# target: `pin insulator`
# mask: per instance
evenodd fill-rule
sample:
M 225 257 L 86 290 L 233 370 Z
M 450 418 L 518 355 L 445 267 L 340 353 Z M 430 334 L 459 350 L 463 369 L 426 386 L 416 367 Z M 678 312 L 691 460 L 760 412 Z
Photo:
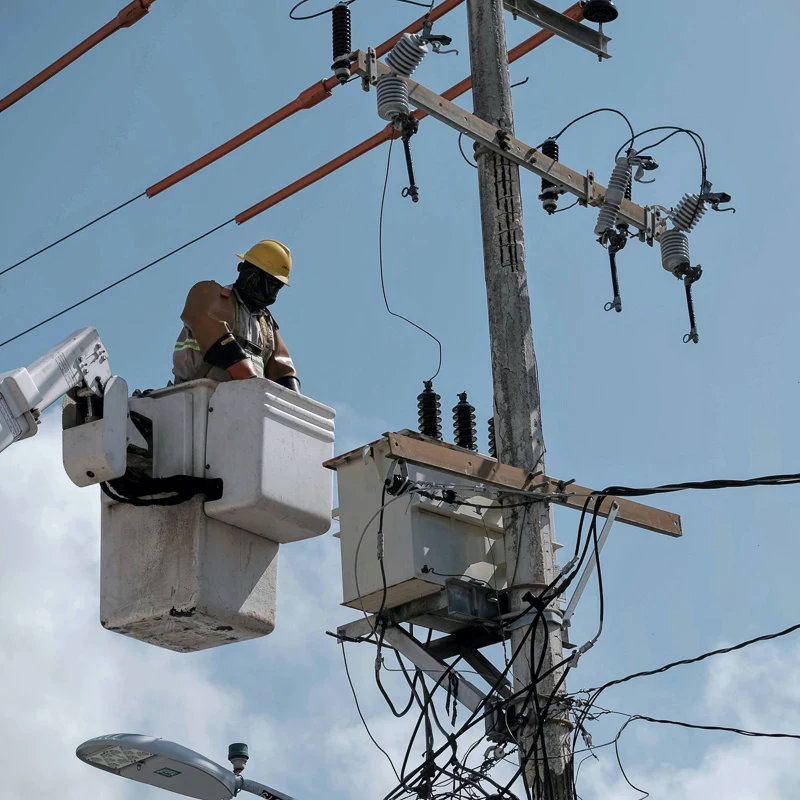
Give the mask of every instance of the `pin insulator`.
M 475 408 L 467 401 L 467 393 L 463 392 L 458 394 L 459 402 L 453 409 L 454 431 L 454 439 L 457 446 L 465 449 L 477 451 L 477 434 Z
M 418 397 L 418 412 L 419 430 L 421 434 L 440 440 L 442 440 L 441 422 L 441 398 L 433 389 L 432 381 L 425 381 L 423 391 Z
M 332 68 L 336 77 L 341 83 L 345 83 L 350 77 L 350 64 L 347 57 L 352 52 L 351 13 L 349 4 L 340 1 L 332 10 L 333 48 L 333 63 Z

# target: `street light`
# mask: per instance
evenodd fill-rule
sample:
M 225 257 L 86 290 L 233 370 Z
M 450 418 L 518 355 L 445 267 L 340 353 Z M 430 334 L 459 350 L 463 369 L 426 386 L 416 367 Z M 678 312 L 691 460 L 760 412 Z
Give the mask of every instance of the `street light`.
M 135 734 L 114 734 L 95 738 L 81 744 L 75 751 L 81 761 L 102 770 L 149 785 L 199 800 L 230 800 L 242 791 L 251 793 L 268 800 L 294 800 L 289 796 L 262 784 L 245 779 L 241 775 L 248 757 L 247 745 L 234 743 L 229 750 L 229 757 L 234 767 L 234 772 L 181 745 L 161 739 Z

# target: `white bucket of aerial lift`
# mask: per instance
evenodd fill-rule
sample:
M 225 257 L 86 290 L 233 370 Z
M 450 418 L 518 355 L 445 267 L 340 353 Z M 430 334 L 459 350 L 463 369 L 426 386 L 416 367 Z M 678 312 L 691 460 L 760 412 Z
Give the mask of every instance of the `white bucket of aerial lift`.
M 495 505 L 485 511 L 469 506 L 450 504 L 411 493 L 396 498 L 386 493 L 383 521 L 386 586 L 385 608 L 390 608 L 439 591 L 449 577 L 474 578 L 500 590 L 506 583 L 502 520 L 499 508 Z M 337 471 L 343 586 L 343 605 L 376 613 L 384 602 L 384 585 L 377 554 L 377 535 L 384 482 L 394 462 L 387 457 L 388 445 L 384 439 L 374 445 L 338 458 L 331 465 Z M 492 501 L 480 492 L 461 488 L 475 482 L 428 467 L 408 463 L 408 478 L 416 482 L 455 485 L 460 496 L 469 498 L 469 502 L 489 506 Z
M 101 581 L 100 620 L 104 628 L 172 651 L 191 652 L 268 635 L 275 628 L 279 545 L 260 536 L 210 518 L 203 512 L 203 497 L 196 497 L 178 505 L 140 507 L 118 503 L 103 495 L 101 519 Z
M 129 410 L 152 420 L 153 479 L 185 474 L 201 478 L 222 478 L 224 488 L 221 499 L 204 503 L 207 516 L 280 543 L 288 543 L 322 535 L 331 525 L 333 477 L 321 464 L 333 455 L 335 410 L 266 379 L 255 378 L 244 381 L 217 382 L 206 379 L 188 382 L 129 399 Z M 133 443 L 139 435 L 131 424 L 129 434 Z
M 206 452 L 206 478 L 223 478 L 224 488 L 221 499 L 205 503 L 205 512 L 211 517 L 281 543 L 288 543 L 322 535 L 330 528 L 333 490 L 333 475 L 321 465 L 333 456 L 335 411 L 331 408 L 265 379 L 221 382 L 210 400 Z

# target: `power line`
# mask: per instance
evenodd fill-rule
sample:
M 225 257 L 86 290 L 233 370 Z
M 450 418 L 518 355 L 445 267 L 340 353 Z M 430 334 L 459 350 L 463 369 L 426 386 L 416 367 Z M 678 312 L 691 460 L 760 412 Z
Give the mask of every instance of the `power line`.
M 301 16 L 296 16 L 294 12 L 299 8 L 309 2 L 309 0 L 301 0 L 289 11 L 289 19 L 296 21 L 301 21 L 314 19 L 329 14 L 334 10 L 334 5 L 326 9 L 309 15 Z M 431 0 L 431 2 L 417 2 L 417 0 L 396 0 L 394 1 L 428 9 L 429 13 L 433 9 L 436 0 Z M 355 0 L 341 0 L 348 6 L 357 1 Z
M 144 194 L 152 198 L 217 161 L 258 136 L 302 110 L 308 110 L 330 97 L 332 90 L 340 84 L 334 75 L 326 79 L 316 82 L 298 94 L 296 98 L 232 138 L 169 175 L 146 189 Z M 464 0 L 446 0 L 434 9 L 432 4 L 428 14 L 408 26 L 402 31 L 386 40 L 375 49 L 379 58 L 389 52 L 404 32 L 414 32 L 420 30 L 427 19 L 438 20 L 456 7 Z M 0 272 L 0 276 L 14 269 L 82 231 L 142 196 L 141 194 L 114 208 L 56 241 L 42 248 Z M 247 220 L 239 219 L 240 223 Z M 362 150 L 359 155 L 367 150 Z
M 775 732 L 761 732 L 725 726 L 699 724 L 682 721 L 656 718 L 637 714 L 630 715 L 619 734 L 630 724 L 637 721 L 643 721 L 651 723 L 680 727 L 688 729 L 716 732 L 727 732 L 746 737 L 787 739 L 800 740 L 800 734 L 794 734 Z
M 425 328 L 406 317 L 393 311 L 390 307 L 386 290 L 384 272 L 383 241 L 383 228 L 385 204 L 389 177 L 394 139 L 392 138 L 390 142 L 380 207 L 379 224 L 379 259 L 381 288 L 386 309 L 389 314 L 404 321 L 434 340 L 438 347 L 438 365 L 435 373 L 429 380 L 435 379 L 441 371 L 442 363 L 442 344 L 439 339 Z
M 233 217 L 227 221 L 220 224 L 140 268 L 69 306 L 0 343 L 1 348 L 56 319 L 138 275 L 188 247 L 235 221 Z
M 460 132 L 458 138 L 458 147 L 462 157 L 470 166 L 476 169 L 478 168 L 478 165 L 473 161 L 468 158 L 462 146 L 463 132 Z
M 758 643 L 769 641 L 783 637 L 800 630 L 800 622 L 778 632 L 763 635 L 744 641 L 732 646 L 713 650 L 691 658 L 675 661 L 655 669 L 637 672 L 608 682 L 599 687 L 583 691 L 594 696 L 593 703 L 600 694 L 609 688 L 626 683 L 635 679 L 661 674 L 677 667 L 698 663 L 715 656 L 728 654 L 745 648 Z
M 621 117 L 627 125 L 630 131 L 631 137 L 630 141 L 633 142 L 637 136 L 629 119 L 625 114 L 617 109 L 603 107 L 586 113 L 576 118 L 565 126 L 552 138 L 557 140 L 570 128 L 577 123 L 589 117 L 602 112 L 606 112 L 613 113 Z
M 4 275 L 32 259 L 58 245 L 90 227 L 146 195 L 146 191 L 141 193 L 133 197 L 119 205 L 107 211 L 99 216 L 48 245 L 27 256 L 14 264 L 0 271 L 0 276 Z
M 375 746 L 382 752 L 389 762 L 397 780 L 402 783 L 401 779 L 399 775 L 392 759 L 389 755 L 378 743 L 375 739 L 369 728 L 361 710 L 356 691 L 350 675 L 345 649 L 345 644 L 342 640 L 341 648 L 346 675 L 351 690 L 358 714 L 365 729 L 369 737 Z

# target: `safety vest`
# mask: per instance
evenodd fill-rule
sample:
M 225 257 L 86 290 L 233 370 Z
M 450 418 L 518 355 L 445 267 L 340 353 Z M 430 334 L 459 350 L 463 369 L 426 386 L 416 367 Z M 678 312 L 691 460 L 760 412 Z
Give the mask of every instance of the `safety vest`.
M 221 289 L 222 297 L 234 297 L 232 333 L 252 362 L 257 375 L 264 378 L 265 366 L 275 351 L 275 325 L 270 313 L 252 313 L 243 302 L 233 286 L 229 285 Z M 206 377 L 221 381 L 229 380 L 230 376 L 227 371 L 211 365 L 203 360 L 200 346 L 188 326 L 184 325 L 174 347 L 173 358 L 173 371 L 177 383 Z

